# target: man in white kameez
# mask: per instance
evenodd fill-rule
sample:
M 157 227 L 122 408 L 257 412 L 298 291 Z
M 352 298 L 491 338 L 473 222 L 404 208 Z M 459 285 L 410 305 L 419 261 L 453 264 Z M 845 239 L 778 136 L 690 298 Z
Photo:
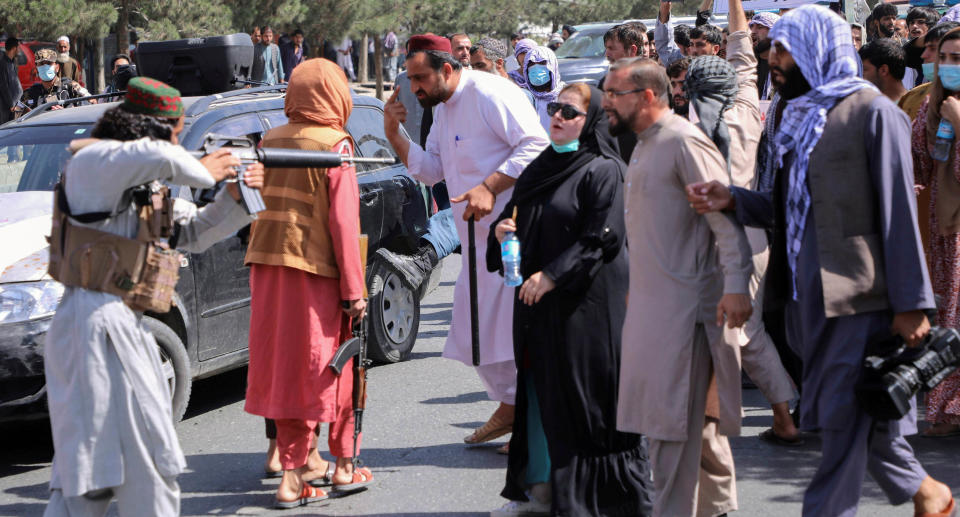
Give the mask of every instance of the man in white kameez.
M 466 70 L 451 56 L 449 40 L 432 35 L 412 36 L 406 64 L 410 87 L 425 108 L 435 107 L 433 126 L 423 148 L 401 135 L 397 126 L 406 119 L 406 111 L 394 92 L 385 107 L 385 132 L 392 145 L 413 176 L 429 185 L 446 180 L 461 242 L 468 243 L 468 219 L 475 217 L 476 256 L 485 257 L 487 237 L 492 219 L 491 212 L 499 213 L 508 200 L 514 183 L 523 170 L 549 143 L 536 113 L 524 94 L 508 80 L 491 74 Z M 511 432 L 517 379 L 512 333 L 513 288 L 506 287 L 501 276 L 477 268 L 477 287 L 479 314 L 480 364 L 476 369 L 490 398 L 501 403 L 489 421 L 464 440 L 470 444 L 488 441 Z M 472 365 L 468 257 L 463 253 L 461 273 L 455 288 L 453 318 L 443 356 Z
M 44 356 L 49 410 L 55 450 L 50 486 L 51 496 L 44 517 L 104 516 L 114 496 L 120 516 L 173 516 L 179 514 L 179 488 L 175 479 L 186 465 L 173 425 L 170 392 L 162 373 L 155 339 L 144 325 L 142 313 L 133 311 L 116 295 L 75 287 L 67 287 L 47 334 Z M 214 153 L 199 161 L 177 145 L 177 135 L 183 128 L 183 106 L 176 90 L 152 79 L 136 78 L 129 83 L 127 92 L 141 92 L 105 114 L 92 133 L 99 141 L 71 144 L 76 151 L 65 172 L 65 192 L 71 214 L 110 212 L 108 219 L 84 225 L 129 238 L 135 238 L 139 227 L 136 205 L 124 194 L 132 188 L 157 181 L 172 185 L 212 187 L 217 181 L 236 174 L 232 168 L 240 163 L 226 151 Z M 190 202 L 174 199 L 174 220 L 180 225 L 179 246 L 187 251 L 199 251 L 232 234 L 250 222 L 251 218 L 237 201 L 239 194 L 233 185 L 219 192 L 214 202 L 199 210 Z M 248 186 L 262 186 L 263 168 L 258 164 L 247 168 Z
M 353 43 L 349 36 L 345 36 L 338 47 L 336 48 L 337 54 L 337 63 L 344 71 L 347 77 L 352 81 L 356 81 L 351 52 L 352 54 Z

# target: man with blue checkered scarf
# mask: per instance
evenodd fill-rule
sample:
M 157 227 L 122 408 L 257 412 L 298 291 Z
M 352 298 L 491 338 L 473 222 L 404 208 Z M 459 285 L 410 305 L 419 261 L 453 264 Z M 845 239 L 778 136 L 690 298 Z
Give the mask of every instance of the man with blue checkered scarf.
M 855 517 L 864 477 L 868 471 L 894 505 L 913 500 L 916 516 L 954 516 L 955 505 L 948 487 L 928 476 L 903 436 L 916 433 L 915 407 L 902 420 L 876 421 L 857 404 L 854 390 L 862 365 L 867 340 L 881 332 L 894 332 L 914 346 L 929 332 L 929 323 L 922 311 L 935 306 L 916 221 L 916 205 L 908 119 L 897 106 L 860 77 L 860 65 L 853 47 L 849 24 L 824 7 L 809 5 L 788 12 L 769 32 L 774 45 L 770 57 L 771 78 L 782 100 L 772 112 L 777 129 L 773 135 L 772 190 L 764 192 L 706 183 L 688 186 L 689 199 L 698 212 L 733 210 L 741 224 L 770 228 L 772 237 L 765 304 L 784 307 L 788 342 L 802 358 L 804 396 L 801 401 L 801 428 L 822 432 L 822 461 L 804 496 L 803 517 Z

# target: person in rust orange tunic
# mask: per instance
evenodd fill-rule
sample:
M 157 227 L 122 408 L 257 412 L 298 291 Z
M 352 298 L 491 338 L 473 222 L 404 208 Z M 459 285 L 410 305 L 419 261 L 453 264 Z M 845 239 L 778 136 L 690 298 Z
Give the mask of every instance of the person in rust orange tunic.
M 353 491 L 367 486 L 374 478 L 368 469 L 355 469 L 350 461 L 353 447 L 352 369 L 347 369 L 337 378 L 327 366 L 346 334 L 348 318 L 362 317 L 365 307 L 363 296 L 364 279 L 359 246 L 359 203 L 357 179 L 353 165 L 327 169 L 268 169 L 263 191 L 266 207 L 253 226 L 246 261 L 251 267 L 251 295 L 250 360 L 245 411 L 276 420 L 276 443 L 283 471 L 275 506 L 287 509 L 327 498 L 328 493 L 311 485 L 332 485 L 331 491 Z M 353 104 L 345 75 L 333 62 L 313 58 L 294 69 L 286 94 L 285 110 L 289 123 L 267 132 L 262 146 L 314 150 L 333 150 L 352 156 L 354 144 L 344 129 Z M 312 450 L 315 431 L 321 422 L 330 422 L 329 448 L 337 463 L 320 461 Z

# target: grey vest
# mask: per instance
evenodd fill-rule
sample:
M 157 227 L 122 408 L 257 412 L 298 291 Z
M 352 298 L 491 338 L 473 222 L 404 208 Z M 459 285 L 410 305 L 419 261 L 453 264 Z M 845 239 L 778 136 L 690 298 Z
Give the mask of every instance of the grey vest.
M 254 46 L 254 59 L 251 70 L 250 78 L 254 81 L 263 81 L 265 78 L 265 68 L 267 65 L 264 60 L 262 53 L 264 46 L 261 42 Z M 269 46 L 270 50 L 270 66 L 276 72 L 278 83 L 282 72 L 279 66 L 279 49 L 276 45 L 271 43 Z
M 826 317 L 835 317 L 888 309 L 890 305 L 885 275 L 883 245 L 875 189 L 868 167 L 867 149 L 863 145 L 871 102 L 880 94 L 871 90 L 863 89 L 839 101 L 829 113 L 823 134 L 810 156 L 807 180 L 811 196 L 811 208 L 818 251 Z M 770 293 L 772 302 L 785 300 L 790 296 L 789 277 L 786 261 L 783 211 L 786 174 L 785 170 L 777 174 L 777 186 L 774 190 L 777 222 L 772 245 Z

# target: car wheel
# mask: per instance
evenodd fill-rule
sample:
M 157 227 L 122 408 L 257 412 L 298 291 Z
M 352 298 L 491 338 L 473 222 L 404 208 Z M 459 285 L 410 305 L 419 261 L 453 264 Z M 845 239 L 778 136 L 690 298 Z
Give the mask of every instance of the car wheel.
M 418 333 L 420 314 L 420 304 L 419 293 L 406 279 L 389 268 L 381 260 L 375 260 L 371 271 L 368 310 L 369 317 L 368 334 L 368 356 L 378 363 L 395 363 L 408 359 L 411 353 Z
M 154 336 L 158 347 L 161 364 L 161 371 L 165 381 L 169 386 L 172 397 L 172 414 L 174 422 L 178 422 L 182 419 L 188 405 L 192 386 L 192 380 L 189 360 L 184 344 L 177 334 L 169 327 L 157 319 L 146 316 L 142 319 L 145 326 Z

